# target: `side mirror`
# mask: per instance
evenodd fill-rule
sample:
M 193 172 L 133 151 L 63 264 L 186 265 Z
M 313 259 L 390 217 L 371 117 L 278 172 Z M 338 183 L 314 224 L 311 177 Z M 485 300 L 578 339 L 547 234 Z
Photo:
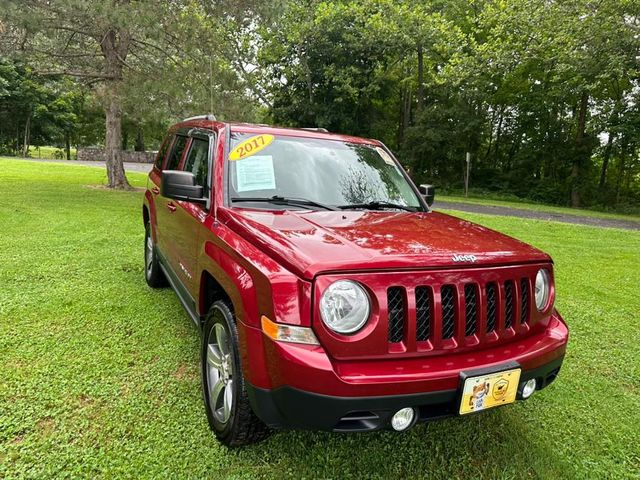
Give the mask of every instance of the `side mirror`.
M 167 170 L 162 172 L 160 191 L 161 195 L 167 198 L 198 203 L 206 203 L 206 199 L 202 197 L 204 191 L 203 187 L 195 184 L 195 176 L 193 173 L 173 170 Z
M 421 184 L 419 187 L 419 192 L 424 198 L 428 206 L 430 207 L 433 205 L 435 197 L 435 186 L 433 185 Z

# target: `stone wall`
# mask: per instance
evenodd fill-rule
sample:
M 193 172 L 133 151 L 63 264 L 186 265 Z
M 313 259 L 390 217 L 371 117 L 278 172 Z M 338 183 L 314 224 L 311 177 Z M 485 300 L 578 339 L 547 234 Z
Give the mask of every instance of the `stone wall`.
M 124 162 L 141 163 L 153 163 L 155 159 L 157 152 L 153 151 L 146 152 L 126 151 L 122 151 L 121 154 Z M 97 148 L 79 148 L 77 151 L 77 160 L 82 161 L 105 161 L 105 154 L 104 150 Z

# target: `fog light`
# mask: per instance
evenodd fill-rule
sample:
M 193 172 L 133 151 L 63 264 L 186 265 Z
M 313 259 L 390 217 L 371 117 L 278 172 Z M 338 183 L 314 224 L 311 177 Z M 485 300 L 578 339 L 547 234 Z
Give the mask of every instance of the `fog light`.
M 527 381 L 524 385 L 522 391 L 522 398 L 525 399 L 529 398 L 534 392 L 536 388 L 537 383 L 535 378 Z
M 401 409 L 394 414 L 391 420 L 391 425 L 394 430 L 399 431 L 403 431 L 410 427 L 413 423 L 415 416 L 415 409 L 408 407 Z

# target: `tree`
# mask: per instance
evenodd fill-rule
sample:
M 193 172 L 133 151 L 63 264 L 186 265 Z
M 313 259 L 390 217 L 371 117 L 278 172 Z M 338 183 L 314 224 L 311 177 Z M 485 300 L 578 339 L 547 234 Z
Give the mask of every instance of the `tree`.
M 42 80 L 32 74 L 31 70 L 19 63 L 0 58 L 0 118 L 2 122 L 2 127 L 0 131 L 0 138 L 3 138 L 4 148 L 26 157 L 28 153 L 34 116 L 45 104 L 51 100 L 51 93 Z
M 31 64 L 38 67 L 40 75 L 71 76 L 95 87 L 95 94 L 101 101 L 105 114 L 105 145 L 108 180 L 108 186 L 114 188 L 130 188 L 124 172 L 121 155 L 122 139 L 122 118 L 128 103 L 134 98 L 148 97 L 130 111 L 149 111 L 149 104 L 158 110 L 159 104 L 175 112 L 175 103 L 185 104 L 170 97 L 172 93 L 179 91 L 178 97 L 196 99 L 211 96 L 210 82 L 198 82 L 180 90 L 197 73 L 207 72 L 206 79 L 210 79 L 210 62 L 218 67 L 213 73 L 225 71 L 227 63 L 217 52 L 225 51 L 216 47 L 216 17 L 206 15 L 201 4 L 194 0 L 180 3 L 156 0 L 145 2 L 125 0 L 94 1 L 62 0 L 52 2 L 14 0 L 9 2 L 4 14 L 4 22 L 11 26 L 11 46 L 24 53 Z M 231 78 L 227 85 L 235 92 L 242 91 Z M 196 63 L 196 69 L 188 69 Z
M 140 16 L 135 5 L 126 0 L 114 0 L 87 8 L 85 2 L 68 1 L 49 3 L 35 1 L 11 2 L 5 18 L 17 29 L 15 39 L 34 64 L 52 66 L 39 72 L 43 75 L 67 75 L 102 84 L 101 91 L 106 113 L 106 134 L 105 145 L 108 180 L 108 186 L 114 188 L 129 188 L 120 155 L 122 109 L 120 92 L 128 57 L 133 43 L 143 41 L 133 35 L 134 31 L 145 31 L 144 27 L 138 29 L 148 16 Z
M 77 98 L 82 94 L 74 83 L 36 75 L 31 68 L 19 62 L 0 57 L 0 151 L 28 157 L 30 145 L 55 144 L 63 145 L 66 139 L 70 140 L 70 136 L 76 125 L 78 107 Z

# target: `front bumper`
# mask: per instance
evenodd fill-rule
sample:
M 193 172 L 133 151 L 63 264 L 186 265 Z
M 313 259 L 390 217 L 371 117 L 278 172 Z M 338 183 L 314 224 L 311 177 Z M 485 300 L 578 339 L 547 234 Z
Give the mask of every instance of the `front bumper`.
M 262 389 L 247 385 L 248 394 L 254 411 L 259 418 L 270 427 L 280 429 L 300 429 L 323 430 L 338 432 L 358 432 L 371 431 L 388 428 L 393 414 L 403 407 L 415 407 L 418 411 L 418 422 L 448 417 L 457 414 L 460 401 L 460 389 L 444 390 L 417 394 L 378 396 L 374 397 L 343 397 L 323 395 L 286 386 L 272 390 Z M 535 369 L 522 371 L 520 385 L 534 377 L 537 381 L 537 390 L 544 388 L 554 381 L 558 374 L 564 357 L 559 358 Z M 521 393 L 519 389 L 517 398 L 521 400 Z
M 272 341 L 258 329 L 241 325 L 247 348 L 243 362 L 248 394 L 255 413 L 268 425 L 275 428 L 295 428 L 340 431 L 367 431 L 386 427 L 392 414 L 402 407 L 418 407 L 420 421 L 453 415 L 458 411 L 461 373 L 485 369 L 501 370 L 507 364 L 517 363 L 522 369 L 521 382 L 535 377 L 538 381 L 538 389 L 543 388 L 555 379 L 563 360 L 568 340 L 568 328 L 558 313 L 554 311 L 544 331 L 492 348 L 470 352 L 419 358 L 376 360 L 336 361 L 329 358 L 322 347 L 318 347 Z

